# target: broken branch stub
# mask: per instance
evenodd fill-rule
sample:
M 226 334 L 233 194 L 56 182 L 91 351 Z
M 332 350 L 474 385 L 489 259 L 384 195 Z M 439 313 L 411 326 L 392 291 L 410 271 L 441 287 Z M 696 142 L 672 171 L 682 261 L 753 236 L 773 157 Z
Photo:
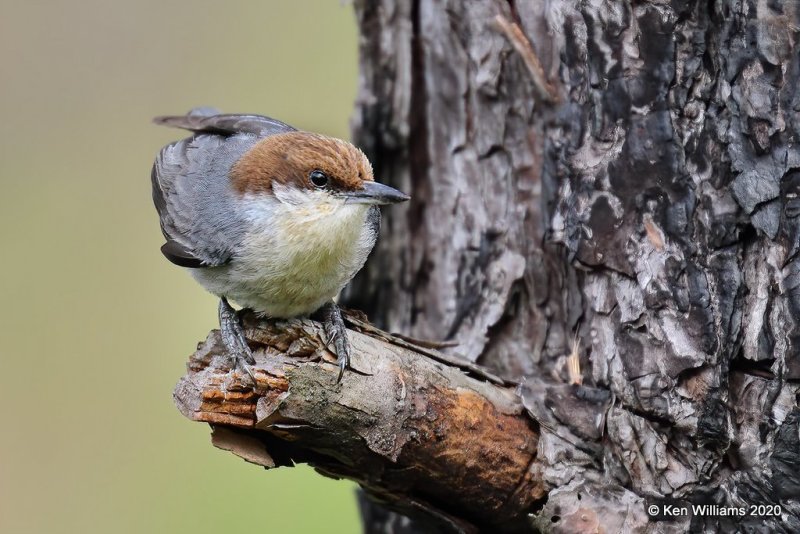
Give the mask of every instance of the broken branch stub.
M 213 444 L 266 468 L 306 461 L 329 475 L 354 479 L 370 493 L 396 506 L 413 501 L 445 514 L 466 518 L 480 526 L 503 525 L 505 529 L 522 528 L 535 501 L 543 497 L 546 491 L 529 469 L 536 458 L 538 432 L 535 422 L 527 415 L 513 390 L 467 376 L 462 370 L 431 359 L 412 350 L 351 330 L 352 366 L 337 385 L 335 359 L 324 345 L 321 327 L 309 320 L 272 322 L 245 315 L 245 327 L 256 361 L 253 371 L 258 384 L 253 388 L 248 377 L 231 374 L 230 363 L 217 331 L 212 331 L 190 359 L 187 373 L 176 386 L 174 396 L 181 413 L 193 420 L 213 424 Z

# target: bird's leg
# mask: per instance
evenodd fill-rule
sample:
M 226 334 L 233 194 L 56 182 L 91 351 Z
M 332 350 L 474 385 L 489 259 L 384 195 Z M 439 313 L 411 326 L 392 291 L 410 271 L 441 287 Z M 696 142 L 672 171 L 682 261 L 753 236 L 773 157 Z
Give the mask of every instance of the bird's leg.
M 350 367 L 350 348 L 345 325 L 340 309 L 335 302 L 330 301 L 321 308 L 319 312 L 322 316 L 325 332 L 328 338 L 326 344 L 333 342 L 337 358 L 337 363 L 339 367 L 339 371 L 337 382 L 341 381 L 344 372 L 346 368 Z
M 233 361 L 233 369 L 246 372 L 255 383 L 256 379 L 252 371 L 249 366 L 256 363 L 246 339 L 242 325 L 236 312 L 230 305 L 225 297 L 221 297 L 219 305 L 219 320 L 222 340 Z

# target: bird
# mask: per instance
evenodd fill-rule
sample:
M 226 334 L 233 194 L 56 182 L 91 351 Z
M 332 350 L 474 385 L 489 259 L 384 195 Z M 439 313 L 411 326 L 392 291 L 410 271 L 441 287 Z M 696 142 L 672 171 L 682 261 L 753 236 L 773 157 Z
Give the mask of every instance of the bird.
M 255 380 L 250 366 L 256 364 L 245 337 L 240 316 L 230 301 L 263 317 L 283 319 L 321 314 L 328 344 L 332 343 L 337 354 L 338 383 L 350 364 L 350 346 L 341 311 L 334 299 L 363 266 L 378 238 L 381 216 L 379 206 L 408 201 L 409 195 L 374 180 L 371 163 L 361 150 L 347 141 L 295 128 L 276 119 L 254 114 L 223 114 L 213 108 L 193 108 L 185 115 L 154 117 L 155 124 L 189 130 L 192 135 L 164 146 L 155 158 L 151 174 L 152 194 L 165 240 L 160 252 L 173 264 L 185 268 L 200 285 L 219 298 L 218 314 L 222 339 L 236 369 L 245 371 Z

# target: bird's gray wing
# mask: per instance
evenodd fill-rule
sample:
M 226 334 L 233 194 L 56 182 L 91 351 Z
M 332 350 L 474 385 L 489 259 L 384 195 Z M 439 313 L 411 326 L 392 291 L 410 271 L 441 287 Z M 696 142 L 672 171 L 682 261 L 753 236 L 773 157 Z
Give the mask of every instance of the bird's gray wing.
M 157 156 L 151 172 L 153 200 L 159 215 L 161 228 L 166 240 L 161 250 L 167 259 L 180 266 L 196 268 L 222 265 L 230 259 L 237 235 L 235 210 L 231 210 L 227 189 L 227 172 L 218 173 L 220 164 L 213 165 L 224 153 L 225 137 L 211 135 L 200 135 L 170 144 L 164 147 Z M 221 213 L 227 213 L 228 221 L 221 217 Z
M 159 214 L 162 231 L 167 241 L 162 248 L 163 254 L 172 262 L 181 266 L 193 268 L 219 266 L 228 262 L 243 239 L 245 228 L 240 212 L 236 209 L 228 175 L 231 168 L 240 157 L 263 137 L 296 130 L 292 127 L 274 119 L 257 115 L 221 114 L 210 108 L 197 108 L 183 116 L 161 117 L 155 119 L 155 123 L 192 130 L 194 136 L 166 145 L 157 156 L 151 173 L 154 204 Z
M 199 133 L 208 133 L 226 136 L 242 133 L 252 134 L 261 137 L 281 133 L 296 131 L 293 127 L 275 119 L 259 115 L 249 114 L 221 114 L 215 108 L 195 108 L 185 115 L 181 116 L 161 116 L 153 119 L 156 124 L 185 129 Z

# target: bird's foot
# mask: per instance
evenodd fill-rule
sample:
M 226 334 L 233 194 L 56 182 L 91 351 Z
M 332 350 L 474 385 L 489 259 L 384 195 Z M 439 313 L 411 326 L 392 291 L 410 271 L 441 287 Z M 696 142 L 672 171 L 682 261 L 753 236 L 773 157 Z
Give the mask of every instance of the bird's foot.
M 256 363 L 246 339 L 240 319 L 237 313 L 230 305 L 225 297 L 221 297 L 219 305 L 219 321 L 222 340 L 232 360 L 232 370 L 239 372 L 243 372 L 247 374 L 253 382 L 253 387 L 257 383 L 256 379 L 250 366 Z
M 345 369 L 350 367 L 350 348 L 345 325 L 340 309 L 336 303 L 332 301 L 322 307 L 320 311 L 323 320 L 323 324 L 327 338 L 326 345 L 330 345 L 332 341 L 337 357 L 337 364 L 339 368 L 339 372 L 337 382 L 341 382 Z

